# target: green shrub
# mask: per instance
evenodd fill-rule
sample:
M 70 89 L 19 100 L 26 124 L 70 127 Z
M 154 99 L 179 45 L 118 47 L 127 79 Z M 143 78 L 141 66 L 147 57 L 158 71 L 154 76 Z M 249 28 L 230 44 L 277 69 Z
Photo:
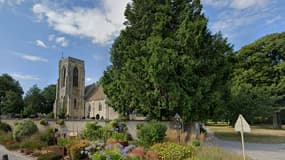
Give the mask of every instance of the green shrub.
M 195 147 L 199 147 L 200 145 L 200 141 L 196 139 L 197 140 L 193 140 L 191 144 L 191 145 Z
M 55 113 L 51 112 L 47 114 L 46 118 L 49 119 L 54 119 L 54 114 Z
M 13 138 L 17 140 L 19 140 L 21 138 L 25 137 L 30 136 L 38 131 L 38 129 L 36 125 L 32 120 L 28 119 L 25 119 L 21 121 L 16 125 L 14 130 L 13 131 Z
M 58 138 L 57 144 L 60 146 L 68 148 L 72 145 L 70 144 L 76 143 L 74 142 L 78 141 L 78 139 L 72 138 L 60 138 L 59 140 Z
M 127 141 L 128 139 L 128 135 L 125 133 L 113 132 L 111 138 L 116 140 L 117 141 Z
M 15 121 L 14 124 L 14 126 L 17 126 L 19 123 L 19 121 Z
M 163 140 L 166 135 L 165 133 L 167 129 L 166 125 L 163 124 L 159 122 L 150 122 L 150 123 L 143 125 L 138 131 L 137 136 L 138 134 L 138 139 L 141 144 L 145 146 L 150 146 L 155 143 L 160 142 Z
M 2 122 L 0 122 L 0 131 L 8 132 L 12 131 L 12 130 L 9 124 Z
M 101 135 L 100 130 L 98 130 L 102 127 L 101 126 L 100 127 L 96 121 L 94 122 L 89 122 L 85 123 L 85 126 L 81 136 L 86 139 L 91 140 L 89 141 L 94 141 L 98 140 Z
M 40 140 L 45 143 L 49 146 L 51 145 L 55 145 L 56 143 L 56 139 L 54 135 L 53 129 L 51 128 L 48 129 L 41 133 L 39 135 Z
M 167 142 L 165 143 L 159 143 L 154 145 L 149 149 L 155 151 L 159 156 L 159 160 L 185 160 L 186 158 L 190 158 L 193 154 L 194 149 L 190 146 L 184 146 L 174 143 Z
M 105 142 L 111 137 L 113 132 L 111 127 L 109 125 L 105 125 L 105 126 L 99 128 L 99 133 L 100 133 L 98 138 L 104 141 Z
M 62 119 L 57 119 L 56 122 L 56 124 L 60 125 L 64 125 L 64 120 Z
M 125 158 L 121 155 L 122 154 L 116 151 L 106 150 L 103 152 L 97 152 L 93 155 L 92 160 L 110 160 L 108 159 L 113 160 L 125 160 Z
M 43 154 L 39 156 L 37 160 L 61 160 L 63 158 L 62 155 L 61 155 L 57 153 L 49 152 L 50 153 Z
M 46 126 L 48 125 L 48 121 L 44 119 L 41 119 L 39 122 L 41 125 Z
M 41 141 L 39 137 L 38 136 L 35 136 L 31 137 L 32 138 L 22 140 L 21 144 L 20 142 L 20 146 L 21 148 L 34 149 L 42 149 L 40 148 L 45 147 L 48 145 L 45 142 Z

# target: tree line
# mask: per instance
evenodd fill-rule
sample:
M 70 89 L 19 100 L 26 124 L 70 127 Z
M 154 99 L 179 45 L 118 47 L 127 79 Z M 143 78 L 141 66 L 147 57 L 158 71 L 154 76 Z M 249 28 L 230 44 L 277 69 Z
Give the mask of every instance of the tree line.
M 10 75 L 6 74 L 2 74 L 0 77 L 0 115 L 5 115 L 9 114 L 12 116 L 16 116 L 16 114 L 19 116 L 23 117 L 27 117 L 31 115 L 35 115 L 38 113 L 43 113 L 47 114 L 53 111 L 53 104 L 55 99 L 56 89 L 56 85 L 52 84 L 53 85 L 49 85 L 43 89 L 41 89 L 36 85 L 32 86 L 27 92 L 24 96 L 24 93 L 22 88 L 19 82 L 14 79 Z
M 203 6 L 199 0 L 134 0 L 126 6 L 125 13 L 126 20 L 124 23 L 125 27 L 115 40 L 110 51 L 111 57 L 111 64 L 104 72 L 101 82 L 107 95 L 109 104 L 117 111 L 126 116 L 132 113 L 142 113 L 150 119 L 168 119 L 179 113 L 184 121 L 203 121 L 211 119 L 216 121 L 220 120 L 229 121 L 232 125 L 239 114 L 243 114 L 250 122 L 265 121 L 272 118 L 273 113 L 278 113 L 284 104 L 285 66 L 284 60 L 285 48 L 285 33 L 269 35 L 243 47 L 238 51 L 234 52 L 233 47 L 221 33 L 211 33 L 208 27 L 208 20 L 202 10 Z

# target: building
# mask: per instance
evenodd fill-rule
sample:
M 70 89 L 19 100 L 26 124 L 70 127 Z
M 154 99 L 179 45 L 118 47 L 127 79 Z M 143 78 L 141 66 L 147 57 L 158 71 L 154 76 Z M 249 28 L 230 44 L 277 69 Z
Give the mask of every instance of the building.
M 66 57 L 68 58 L 63 58 L 59 61 L 58 72 L 59 77 L 57 82 L 56 93 L 56 97 L 54 105 L 54 114 L 56 117 L 61 114 L 74 119 L 78 119 L 83 117 L 84 115 L 84 101 L 85 79 L 85 72 L 84 61 L 70 57 Z
M 106 95 L 104 94 L 103 87 L 100 86 L 98 87 L 94 84 L 91 85 L 86 87 L 85 102 L 86 112 L 85 114 L 87 118 L 98 119 L 109 119 L 107 120 L 119 118 L 119 114 L 112 109 L 114 108 L 109 107 L 106 101 L 107 99 Z
M 72 119 L 78 119 L 87 118 L 102 119 L 109 120 L 118 118 L 119 114 L 115 112 L 112 108 L 107 105 L 106 101 L 106 97 L 103 91 L 103 87 L 98 87 L 94 84 L 85 87 L 85 70 L 84 61 L 70 57 L 65 58 L 61 58 L 59 62 L 57 87 L 56 90 L 56 97 L 54 105 L 54 114 L 56 119 L 59 115 L 63 115 L 67 118 Z

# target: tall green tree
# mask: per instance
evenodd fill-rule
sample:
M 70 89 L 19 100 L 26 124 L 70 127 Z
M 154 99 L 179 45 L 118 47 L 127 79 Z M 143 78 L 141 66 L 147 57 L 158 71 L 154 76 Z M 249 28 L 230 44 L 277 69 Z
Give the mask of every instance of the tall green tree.
M 0 77 L 0 114 L 3 113 L 3 114 L 12 113 L 20 113 L 23 108 L 23 98 L 22 100 L 23 91 L 22 87 L 21 87 L 19 82 L 12 78 L 10 75 L 6 74 L 2 74 Z
M 227 81 L 230 68 L 226 58 L 228 54 L 232 53 L 232 48 L 222 36 L 220 33 L 212 35 L 207 27 L 207 20 L 202 11 L 202 6 L 199 0 L 133 0 L 132 3 L 128 4 L 125 11 L 126 21 L 126 29 L 122 30 L 119 36 L 115 41 L 111 50 L 111 59 L 112 65 L 107 68 L 102 79 L 103 86 L 109 99 L 109 102 L 114 109 L 125 115 L 135 112 L 142 113 L 153 119 L 172 116 L 177 112 L 182 116 L 185 121 L 198 120 L 202 120 L 214 116 L 216 111 L 224 104 L 225 84 Z
M 26 94 L 24 98 L 24 104 L 25 106 L 24 111 L 24 115 L 28 116 L 29 115 L 38 113 L 42 113 L 45 111 L 43 110 L 45 107 L 44 102 L 44 98 L 41 93 L 41 89 L 36 85 L 35 85 L 29 89 Z
M 49 85 L 42 90 L 41 95 L 42 95 L 44 100 L 44 104 L 43 113 L 49 113 L 53 111 L 53 105 L 55 101 L 56 95 L 56 85 L 52 84 L 50 85 Z
M 245 46 L 237 53 L 238 62 L 235 68 L 233 79 L 233 86 L 250 86 L 252 91 L 260 90 L 267 95 L 267 101 L 263 101 L 264 104 L 268 104 L 267 107 L 263 107 L 263 105 L 256 105 L 255 109 L 258 110 L 261 115 L 266 112 L 271 110 L 271 114 L 274 112 L 278 113 L 285 105 L 285 67 L 285 32 L 281 33 L 271 34 L 259 39 L 251 44 Z M 274 127 L 280 128 L 280 123 L 277 122 L 278 117 L 275 115 L 275 123 Z

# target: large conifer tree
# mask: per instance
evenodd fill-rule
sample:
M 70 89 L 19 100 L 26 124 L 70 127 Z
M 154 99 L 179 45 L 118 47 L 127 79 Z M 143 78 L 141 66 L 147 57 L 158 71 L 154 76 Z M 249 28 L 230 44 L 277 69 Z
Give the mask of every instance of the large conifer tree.
M 133 0 L 133 2 L 127 5 L 125 15 L 127 20 L 125 23 L 126 27 L 115 41 L 111 50 L 111 60 L 112 64 L 105 72 L 102 80 L 105 92 L 109 99 L 111 106 L 117 111 L 126 115 L 135 112 L 142 113 L 151 118 L 158 119 L 165 117 L 173 116 L 176 112 L 180 114 L 185 121 L 200 120 L 213 116 L 223 104 L 223 94 L 225 94 L 225 84 L 227 80 L 229 69 L 225 56 L 232 52 L 232 48 L 227 43 L 225 39 L 219 34 L 212 35 L 207 27 L 207 20 L 202 12 L 202 6 L 199 0 Z

